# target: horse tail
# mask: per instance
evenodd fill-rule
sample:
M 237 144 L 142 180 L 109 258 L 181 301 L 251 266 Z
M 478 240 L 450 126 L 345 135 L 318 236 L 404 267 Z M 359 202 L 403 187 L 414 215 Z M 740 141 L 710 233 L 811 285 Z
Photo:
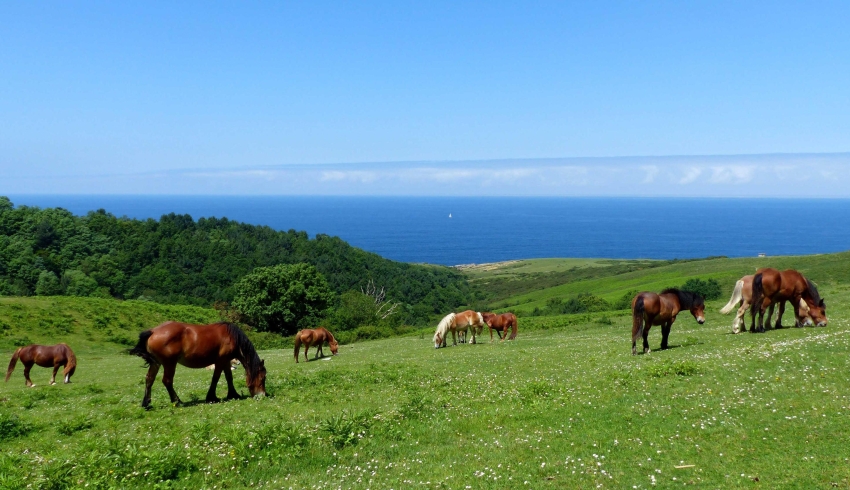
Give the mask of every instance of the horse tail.
M 23 348 L 22 347 L 15 350 L 9 364 L 5 379 L 6 383 L 9 380 L 16 366 L 16 364 L 19 358 L 20 352 Z
M 69 378 L 74 374 L 77 363 L 77 360 L 75 355 L 71 348 L 65 344 L 62 344 L 65 346 L 67 362 L 64 371 L 64 375 Z
M 518 325 L 518 321 L 516 317 L 517 316 L 514 316 L 511 323 L 512 325 L 512 331 L 509 340 L 513 340 L 515 339 L 517 335 Z
M 149 339 L 153 334 L 152 330 L 147 330 L 140 333 L 137 345 L 128 351 L 129 354 L 139 356 L 145 361 L 147 365 L 158 364 L 157 360 L 147 351 L 147 343 Z
M 720 311 L 723 315 L 730 313 L 734 308 L 743 298 L 743 291 L 744 283 L 743 279 L 737 281 L 731 297 L 729 301 Z
M 761 309 L 764 296 L 763 283 L 763 273 L 759 273 L 754 276 L 752 290 L 751 310 L 750 311 L 753 328 L 755 328 L 755 321 L 757 310 Z
M 296 334 L 294 342 L 294 357 L 296 361 L 296 363 L 298 363 L 299 353 L 300 355 L 301 342 L 302 344 L 301 338 L 299 334 Z
M 633 341 L 643 337 L 645 311 L 644 300 L 643 296 L 638 296 L 633 307 Z

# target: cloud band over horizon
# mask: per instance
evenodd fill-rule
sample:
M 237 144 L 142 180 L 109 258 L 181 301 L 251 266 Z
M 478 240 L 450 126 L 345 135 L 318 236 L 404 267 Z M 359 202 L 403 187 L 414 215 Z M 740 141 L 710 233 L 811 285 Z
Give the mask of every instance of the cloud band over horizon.
M 0 185 L 1 194 L 155 194 L 178 195 L 343 195 L 381 196 L 431 196 L 644 197 L 768 197 L 791 198 L 850 198 L 850 153 L 767 155 L 519 159 L 441 162 L 400 162 L 290 165 L 220 169 L 191 169 L 150 172 L 128 172 L 105 175 L 88 175 L 70 172 L 62 175 L 35 175 L 19 172 L 7 176 Z

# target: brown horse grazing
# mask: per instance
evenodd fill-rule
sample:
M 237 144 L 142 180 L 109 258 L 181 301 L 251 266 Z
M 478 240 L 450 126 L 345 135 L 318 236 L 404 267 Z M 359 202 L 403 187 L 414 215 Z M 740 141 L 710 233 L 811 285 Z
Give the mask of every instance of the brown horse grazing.
M 29 375 L 34 363 L 41 367 L 53 367 L 53 373 L 51 378 L 50 385 L 54 385 L 56 375 L 60 367 L 65 366 L 63 373 L 64 375 L 64 383 L 70 383 L 70 377 L 74 374 L 76 366 L 76 359 L 75 355 L 69 346 L 63 343 L 51 346 L 35 345 L 35 344 L 19 348 L 14 352 L 8 367 L 5 381 L 8 382 L 19 358 L 24 365 L 24 374 L 26 382 L 26 386 L 34 387 Z
M 699 324 L 703 324 L 705 320 L 704 315 L 704 300 L 699 294 L 669 287 L 658 294 L 650 292 L 642 292 L 636 295 L 632 302 L 633 319 L 632 340 L 632 354 L 636 355 L 636 343 L 639 338 L 643 337 L 643 349 L 644 353 L 650 352 L 648 341 L 648 333 L 652 325 L 660 325 L 662 329 L 662 336 L 661 349 L 668 349 L 668 339 L 671 327 L 679 312 L 683 310 L 689 310 Z
M 482 314 L 484 321 L 489 328 L 491 343 L 493 340 L 492 334 L 495 329 L 502 342 L 508 338 L 508 330 L 512 329 L 511 335 L 509 340 L 515 340 L 517 333 L 517 317 L 512 313 L 495 314 L 490 312 L 483 312 Z
M 729 313 L 739 304 L 740 304 L 733 322 L 732 331 L 735 335 L 743 330 L 746 331 L 746 326 L 744 318 L 746 312 L 752 304 L 752 286 L 755 275 L 746 275 L 737 281 L 731 297 L 729 301 L 720 311 L 724 315 Z M 796 326 L 800 327 L 813 324 L 809 315 L 809 307 L 802 298 L 799 303 L 799 308 L 794 308 Z M 776 328 L 782 328 L 781 324 L 785 300 L 780 303 L 780 309 L 776 324 Z M 776 304 L 774 303 L 769 306 L 767 318 L 767 323 L 770 324 Z
M 438 325 L 434 337 L 435 348 L 446 347 L 448 332 L 451 331 L 453 338 L 453 345 L 457 345 L 457 334 L 471 329 L 472 333 L 472 344 L 476 344 L 476 336 L 481 333 L 485 324 L 482 314 L 471 310 L 467 310 L 459 313 L 450 313 L 443 318 Z
M 315 329 L 305 329 L 298 332 L 295 337 L 294 356 L 297 364 L 299 361 L 299 354 L 302 343 L 304 345 L 305 362 L 309 361 L 307 352 L 310 347 L 317 346 L 316 355 L 313 359 L 318 359 L 320 355 L 324 358 L 323 349 L 323 344 L 327 342 L 333 355 L 337 355 L 338 351 L 338 343 L 332 334 L 325 327 L 319 327 Z
M 142 406 L 148 409 L 151 405 L 151 390 L 160 366 L 164 366 L 163 382 L 170 396 L 172 403 L 176 405 L 181 403 L 173 387 L 173 380 L 177 364 L 192 368 L 202 368 L 214 363 L 215 368 L 210 387 L 206 397 L 206 402 L 217 402 L 216 387 L 223 370 L 228 386 L 227 399 L 240 398 L 234 386 L 230 367 L 232 358 L 238 359 L 245 368 L 247 385 L 251 396 L 265 395 L 266 370 L 253 345 L 246 335 L 235 325 L 227 323 L 219 323 L 207 325 L 196 325 L 170 321 L 149 330 L 140 333 L 137 345 L 128 352 L 144 359 L 149 366 Z
M 814 284 L 797 271 L 792 269 L 781 271 L 771 268 L 758 269 L 753 280 L 752 293 L 753 307 L 751 311 L 752 324 L 750 331 L 762 333 L 765 331 L 763 319 L 766 308 L 780 302 L 779 314 L 780 318 L 784 310 L 784 301 L 790 301 L 798 318 L 804 315 L 800 311 L 801 299 L 808 307 L 808 315 L 817 326 L 827 326 L 827 320 L 824 301 L 820 297 Z M 759 318 L 757 327 L 755 321 L 755 317 L 758 311 Z M 781 328 L 780 322 L 776 328 Z

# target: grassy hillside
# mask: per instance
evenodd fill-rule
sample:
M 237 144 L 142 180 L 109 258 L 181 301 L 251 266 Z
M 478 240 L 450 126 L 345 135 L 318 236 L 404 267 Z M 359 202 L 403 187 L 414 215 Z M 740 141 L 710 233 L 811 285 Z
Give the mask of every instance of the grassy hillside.
M 760 334 L 730 335 L 731 318 L 716 312 L 726 299 L 709 302 L 705 326 L 683 313 L 672 328 L 669 350 L 630 356 L 630 319 L 626 311 L 546 317 L 520 317 L 520 337 L 514 342 L 458 346 L 434 351 L 430 333 L 340 346 L 340 355 L 329 360 L 295 364 L 290 349 L 264 350 L 270 398 L 203 404 L 211 372 L 178 368 L 174 386 L 187 406 L 172 407 L 160 381 L 154 386 L 152 412 L 140 408 L 145 370 L 140 359 L 120 353 L 126 338 L 171 316 L 193 321 L 214 321 L 215 311 L 138 302 L 71 298 L 0 298 L 0 319 L 6 327 L 0 341 L 0 359 L 7 359 L 21 334 L 35 341 L 73 341 L 80 363 L 71 385 L 47 386 L 50 370 L 34 367 L 35 388 L 25 388 L 20 365 L 0 394 L 0 488 L 320 488 L 640 488 L 698 485 L 711 488 L 846 488 L 850 483 L 843 434 L 850 433 L 846 376 L 850 363 L 850 256 L 838 255 L 757 259 L 725 259 L 659 264 L 615 275 L 607 273 L 624 264 L 587 261 L 579 268 L 596 276 L 505 298 L 526 308 L 551 296 L 586 291 L 614 298 L 629 289 L 656 289 L 694 277 L 716 277 L 729 289 L 730 281 L 762 264 L 799 267 L 817 281 L 828 305 L 829 325 L 824 328 L 787 328 Z M 570 272 L 576 263 L 520 263 L 519 273 Z M 476 271 L 481 277 L 511 277 L 510 271 Z M 657 350 L 661 334 L 656 326 L 650 333 L 650 346 Z M 246 393 L 243 371 L 236 371 L 236 388 Z
M 191 306 L 166 305 L 145 301 L 120 301 L 109 299 L 60 297 L 0 297 L 0 352 L 12 351 L 15 347 L 32 343 L 53 344 L 61 342 L 68 343 L 77 353 L 115 351 L 137 342 L 139 332 L 153 327 L 166 320 L 178 320 L 193 323 L 208 323 L 220 320 L 216 310 Z
M 658 290 L 671 286 L 679 286 L 690 278 L 717 279 L 723 286 L 727 301 L 737 279 L 761 267 L 796 268 L 820 286 L 837 286 L 843 283 L 850 283 L 850 252 L 834 254 L 759 258 L 721 258 L 687 261 L 631 261 L 568 259 L 531 259 L 485 270 L 465 270 L 471 282 L 489 295 L 491 307 L 500 310 L 509 309 L 516 312 L 529 313 L 536 307 L 544 307 L 548 298 L 569 298 L 584 292 L 592 293 L 612 302 L 633 290 Z

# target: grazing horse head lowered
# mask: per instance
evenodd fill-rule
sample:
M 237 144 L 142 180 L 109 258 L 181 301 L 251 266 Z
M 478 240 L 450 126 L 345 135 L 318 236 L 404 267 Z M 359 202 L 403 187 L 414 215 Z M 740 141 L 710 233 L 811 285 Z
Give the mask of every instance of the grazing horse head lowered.
M 35 387 L 29 376 L 33 364 L 43 367 L 53 367 L 53 373 L 50 382 L 51 386 L 55 384 L 55 378 L 59 368 L 64 366 L 63 375 L 65 384 L 70 383 L 70 378 L 75 372 L 77 363 L 75 355 L 67 344 L 62 343 L 52 346 L 47 346 L 34 344 L 16 349 L 10 361 L 5 379 L 7 383 L 11 376 L 19 359 L 24 365 L 24 374 L 26 386 Z
M 650 352 L 648 341 L 648 332 L 652 325 L 660 325 L 662 329 L 662 336 L 661 349 L 667 349 L 670 330 L 679 312 L 683 310 L 688 310 L 699 324 L 705 324 L 704 308 L 705 309 L 704 299 L 697 293 L 670 288 L 658 294 L 651 292 L 642 292 L 636 295 L 632 301 L 633 320 L 632 339 L 632 355 L 637 354 L 636 345 L 638 339 L 643 338 L 643 353 Z
M 795 313 L 798 319 L 798 326 L 802 326 L 799 320 L 807 314 L 817 326 L 827 326 L 826 306 L 815 285 L 798 271 L 791 269 L 781 271 L 771 268 L 758 269 L 753 279 L 752 292 L 752 301 L 753 307 L 751 311 L 752 326 L 750 332 L 765 332 L 763 317 L 766 309 L 773 307 L 776 303 L 780 303 L 780 316 L 784 308 L 784 302 L 789 300 L 795 309 Z M 758 315 L 758 326 L 756 326 L 756 315 Z M 777 323 L 776 328 L 781 328 L 781 324 Z M 804 302 L 807 312 L 803 307 Z
M 165 368 L 162 380 L 170 396 L 172 404 L 179 405 L 181 401 L 173 387 L 173 380 L 177 364 L 192 368 L 203 368 L 211 364 L 216 365 L 206 398 L 206 402 L 217 402 L 216 388 L 220 375 L 224 372 L 228 387 L 227 399 L 240 398 L 234 386 L 230 368 L 232 359 L 238 359 L 245 368 L 247 386 L 251 396 L 265 395 L 266 368 L 248 337 L 236 325 L 228 323 L 219 323 L 207 325 L 196 325 L 170 321 L 151 329 L 140 333 L 138 344 L 128 352 L 140 357 L 146 361 L 149 366 L 142 406 L 148 409 L 151 405 L 151 389 L 160 367 Z

